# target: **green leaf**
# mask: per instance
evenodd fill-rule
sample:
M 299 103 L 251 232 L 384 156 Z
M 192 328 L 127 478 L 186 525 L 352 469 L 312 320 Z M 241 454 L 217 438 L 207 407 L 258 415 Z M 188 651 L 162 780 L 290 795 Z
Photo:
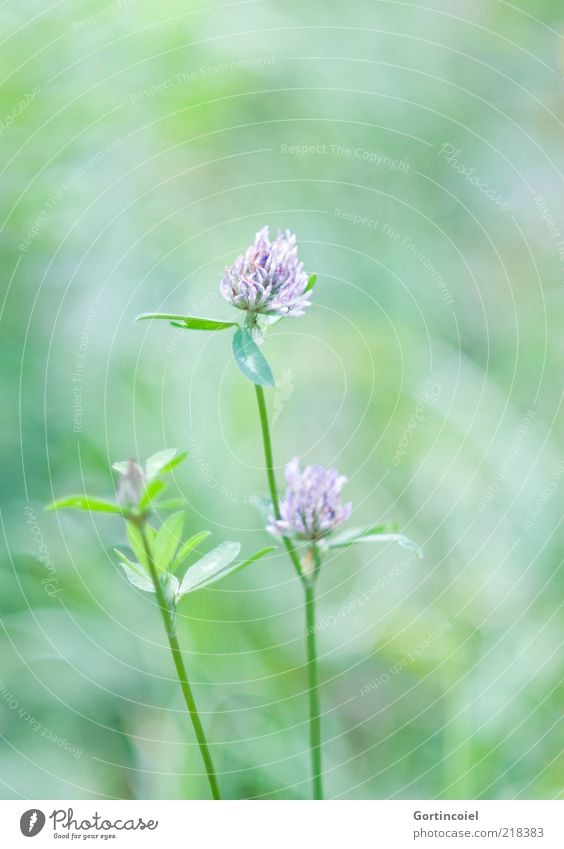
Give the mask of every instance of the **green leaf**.
M 146 486 L 138 506 L 142 509 L 146 507 L 164 490 L 166 485 L 161 480 L 151 480 Z
M 153 553 L 155 565 L 157 571 L 163 571 L 168 569 L 174 557 L 177 548 L 180 543 L 181 539 L 184 522 L 184 513 L 181 511 L 172 514 L 164 521 L 156 536 Z
M 306 293 L 310 291 L 314 286 L 316 282 L 317 276 L 316 274 L 313 274 L 309 277 L 308 282 L 305 291 Z
M 235 332 L 232 345 L 233 355 L 236 363 L 243 374 L 252 382 L 258 385 L 274 387 L 274 378 L 269 364 L 247 330 L 239 327 Z
M 161 474 L 164 474 L 170 472 L 184 461 L 188 455 L 188 451 L 181 451 L 176 454 L 172 459 L 161 468 Z
M 176 326 L 180 326 L 186 329 L 210 331 L 216 331 L 226 329 L 237 325 L 237 322 L 229 322 L 189 316 L 173 314 L 157 313 L 150 313 L 137 316 L 136 321 L 152 319 L 165 320 L 176 322 Z
M 152 480 L 159 475 L 166 473 L 172 470 L 182 462 L 187 457 L 187 452 L 180 452 L 176 449 L 165 449 L 152 455 L 146 462 L 146 476 L 148 480 Z
M 240 544 L 227 542 L 219 546 L 188 569 L 180 587 L 180 596 L 208 586 L 230 574 L 234 573 L 250 565 L 267 554 L 277 549 L 271 546 L 262 549 L 241 563 L 232 563 L 240 549 Z
M 416 554 L 418 558 L 423 558 L 423 551 L 415 542 L 406 536 L 401 534 L 381 534 L 379 535 L 368 535 L 360 538 L 359 542 L 386 542 L 388 541 L 395 542 L 402 547 Z
M 122 562 L 122 568 L 129 582 L 137 588 L 145 592 L 155 592 L 155 590 L 151 580 L 147 576 L 138 574 L 137 572 L 133 570 L 126 564 Z
M 180 587 L 180 594 L 182 595 L 208 585 L 218 580 L 230 571 L 229 567 L 240 551 L 240 544 L 235 542 L 224 542 L 195 563 L 187 570 Z
M 113 550 L 119 558 L 121 562 L 127 565 L 134 571 L 141 575 L 145 574 L 141 564 L 135 562 L 130 560 L 120 549 L 114 548 Z
M 127 534 L 129 543 L 137 559 L 143 566 L 146 570 L 148 567 L 147 558 L 141 534 L 136 526 L 128 522 L 127 529 Z
M 364 536 L 369 535 L 374 535 L 388 533 L 396 533 L 398 530 L 398 522 L 389 522 L 369 527 L 371 528 L 364 529 L 363 534 Z
M 160 510 L 184 510 L 187 505 L 187 501 L 182 498 L 178 497 L 176 498 L 170 498 L 159 501 L 154 505 Z
M 335 548 L 346 547 L 353 544 L 379 542 L 395 542 L 402 547 L 407 549 L 416 554 L 419 558 L 423 558 L 423 553 L 420 547 L 413 541 L 404 535 L 395 533 L 365 533 L 349 539 L 343 539 L 344 534 L 334 538 L 329 542 L 329 548 Z
M 342 546 L 356 542 L 368 535 L 379 535 L 397 532 L 397 523 L 389 523 L 373 526 L 367 528 L 363 527 L 359 527 L 349 528 L 335 535 L 328 537 L 328 547 L 333 547 Z
M 145 534 L 146 534 L 151 552 L 153 553 L 157 535 L 157 530 L 153 527 L 149 525 L 145 525 Z
M 162 469 L 177 455 L 177 449 L 165 449 L 151 455 L 147 460 L 146 463 L 145 473 L 148 480 L 152 480 L 161 473 Z
M 210 531 L 202 531 L 194 535 L 185 542 L 180 549 L 175 559 L 172 569 L 174 572 L 182 564 L 193 550 L 205 539 L 210 535 Z
M 49 511 L 64 509 L 76 509 L 94 512 L 104 512 L 123 515 L 124 511 L 121 507 L 113 502 L 107 501 L 102 499 L 85 496 L 68 496 L 51 503 L 45 509 Z
M 260 550 L 250 557 L 244 561 L 232 567 L 228 572 L 230 574 L 243 569 L 260 559 L 271 552 L 276 550 L 276 546 L 269 546 Z
M 146 592 L 155 592 L 153 584 L 149 577 L 144 572 L 139 564 L 131 561 L 121 552 L 117 549 L 113 549 L 121 560 L 121 565 L 128 581 L 134 586 Z
M 320 542 L 321 547 L 333 548 L 346 546 L 354 543 L 363 533 L 364 529 L 356 527 L 347 529 L 339 533 L 330 536 Z

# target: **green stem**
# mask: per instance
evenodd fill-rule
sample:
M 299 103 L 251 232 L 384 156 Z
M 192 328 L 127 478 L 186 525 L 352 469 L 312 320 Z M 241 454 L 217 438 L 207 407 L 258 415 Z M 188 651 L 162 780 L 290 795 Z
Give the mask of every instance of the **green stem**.
M 321 753 L 321 723 L 318 690 L 318 671 L 315 628 L 315 605 L 314 582 L 304 582 L 306 603 L 306 619 L 307 649 L 309 685 L 310 737 L 310 741 L 313 787 L 314 799 L 318 800 L 323 799 Z
M 321 764 L 321 729 L 318 690 L 318 678 L 315 627 L 314 582 L 320 566 L 318 549 L 314 547 L 312 552 L 315 564 L 313 581 L 304 576 L 298 555 L 291 540 L 283 536 L 283 542 L 305 590 L 307 656 L 310 726 L 310 742 L 314 799 L 323 799 Z M 263 387 L 255 385 L 264 449 L 267 478 L 271 497 L 274 515 L 277 520 L 281 518 L 274 468 L 272 446 Z
M 277 520 L 281 518 L 278 495 L 275 477 L 271 439 L 264 393 L 262 386 L 255 384 L 255 388 L 259 412 L 264 449 L 267 478 L 271 497 L 274 515 Z M 299 577 L 302 578 L 302 572 L 298 555 L 291 540 L 286 537 L 282 537 L 284 544 Z
M 204 763 L 212 797 L 217 800 L 221 799 L 213 763 L 193 694 L 189 682 L 180 646 L 176 634 L 174 617 L 165 596 L 157 571 L 142 521 L 136 524 L 141 535 L 149 569 L 170 647 L 178 678 L 196 736 L 202 758 Z

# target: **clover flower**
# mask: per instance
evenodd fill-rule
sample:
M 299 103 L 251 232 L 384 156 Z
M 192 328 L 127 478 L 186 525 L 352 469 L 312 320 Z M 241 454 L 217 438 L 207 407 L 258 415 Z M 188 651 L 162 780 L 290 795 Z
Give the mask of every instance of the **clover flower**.
M 256 234 L 255 241 L 244 254 L 240 255 L 230 268 L 226 268 L 220 285 L 222 296 L 239 309 L 247 311 L 255 316 L 259 314 L 273 317 L 300 316 L 310 304 L 310 297 L 308 287 L 308 276 L 303 269 L 303 263 L 298 262 L 296 236 L 288 230 L 283 233 L 279 231 L 274 241 L 270 242 L 268 225 Z
M 275 535 L 314 541 L 325 537 L 350 516 L 352 509 L 352 503 L 341 504 L 341 492 L 347 480 L 333 468 L 325 468 L 319 465 L 308 465 L 301 472 L 299 458 L 295 457 L 286 466 L 285 474 L 287 485 L 286 495 L 280 504 L 280 520 L 270 516 L 268 528 L 269 532 Z

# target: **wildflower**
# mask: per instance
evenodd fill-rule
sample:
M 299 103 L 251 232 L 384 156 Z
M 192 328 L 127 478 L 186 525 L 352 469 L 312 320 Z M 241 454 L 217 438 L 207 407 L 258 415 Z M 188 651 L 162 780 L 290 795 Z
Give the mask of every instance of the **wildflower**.
M 155 503 L 154 499 L 165 487 L 162 476 L 170 472 L 182 462 L 187 454 L 174 449 L 165 449 L 149 456 L 144 469 L 133 459 L 116 462 L 113 467 L 119 474 L 117 503 L 85 495 L 64 497 L 50 504 L 47 509 L 56 510 L 69 508 L 122 515 L 126 523 L 128 541 L 133 553 L 133 561 L 122 551 L 115 549 L 125 576 L 129 583 L 138 590 L 155 594 L 188 713 L 192 722 L 213 798 L 221 798 L 211 754 L 190 686 L 176 631 L 176 609 L 183 596 L 209 586 L 229 574 L 252 564 L 274 549 L 270 547 L 262 549 L 242 562 L 234 563 L 239 554 L 240 546 L 239 542 L 224 542 L 193 562 L 181 581 L 175 573 L 208 535 L 208 531 L 198 532 L 183 543 L 184 511 L 180 510 L 168 516 L 158 529 L 150 524 L 149 505 L 154 504 L 162 509 L 171 509 L 175 499 Z
M 319 465 L 309 465 L 300 471 L 299 458 L 295 457 L 287 464 L 285 472 L 287 487 L 285 497 L 280 504 L 280 520 L 270 516 L 268 530 L 275 535 L 293 537 L 303 540 L 316 541 L 328 535 L 351 515 L 352 503 L 341 504 L 341 492 L 348 478 L 341 476 L 335 468 L 325 468 Z
M 273 243 L 269 238 L 269 228 L 266 226 L 256 234 L 255 241 L 244 254 L 240 255 L 230 268 L 226 268 L 219 288 L 224 298 L 238 308 L 251 314 L 249 324 L 253 325 L 258 315 L 274 317 L 297 316 L 303 315 L 305 308 L 310 305 L 310 295 L 308 289 L 308 276 L 303 269 L 303 263 L 298 262 L 296 238 L 288 229 L 283 233 L 279 231 Z

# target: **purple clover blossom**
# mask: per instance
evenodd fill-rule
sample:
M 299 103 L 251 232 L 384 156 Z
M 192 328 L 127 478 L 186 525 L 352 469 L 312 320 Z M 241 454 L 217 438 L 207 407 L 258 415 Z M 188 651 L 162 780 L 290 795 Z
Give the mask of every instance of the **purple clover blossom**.
M 129 508 L 136 507 L 145 489 L 146 481 L 144 472 L 140 465 L 133 459 L 128 459 L 125 471 L 121 472 L 119 479 L 117 493 L 117 499 L 120 505 L 124 508 Z
M 318 540 L 327 535 L 350 516 L 352 509 L 352 503 L 341 504 L 341 492 L 348 478 L 339 474 L 335 468 L 325 468 L 319 465 L 308 465 L 301 472 L 299 458 L 295 457 L 287 464 L 285 472 L 287 487 L 285 497 L 280 504 L 281 519 L 269 518 L 268 531 L 274 535 L 293 537 L 303 540 Z
M 298 262 L 296 236 L 288 230 L 283 233 L 279 231 L 274 241 L 270 242 L 268 225 L 256 234 L 255 241 L 244 254 L 240 255 L 230 268 L 226 268 L 219 288 L 224 298 L 238 308 L 256 314 L 278 317 L 303 315 L 306 307 L 310 306 L 310 295 L 306 290 L 308 283 L 308 276 L 303 269 L 303 263 Z

